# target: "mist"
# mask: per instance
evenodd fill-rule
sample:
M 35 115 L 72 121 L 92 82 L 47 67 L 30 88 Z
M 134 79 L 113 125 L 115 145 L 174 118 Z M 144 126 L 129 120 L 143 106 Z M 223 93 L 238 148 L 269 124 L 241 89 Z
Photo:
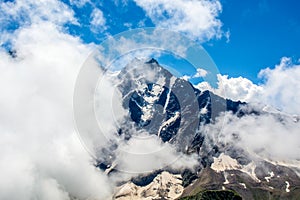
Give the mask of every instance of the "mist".
M 116 88 L 116 80 L 103 80 L 101 87 L 94 95 L 102 102 L 96 106 L 98 122 L 106 125 L 101 127 L 106 136 L 98 138 L 97 149 L 109 149 L 111 145 L 119 144 L 114 150 L 107 153 L 89 151 L 84 141 L 79 137 L 74 118 L 73 96 L 77 78 L 84 63 L 98 45 L 93 43 L 87 44 L 78 37 L 70 34 L 65 24 L 80 25 L 72 9 L 62 2 L 54 0 L 38 1 L 29 0 L 25 1 L 18 0 L 14 2 L 0 2 L 0 21 L 4 28 L 17 20 L 17 29 L 13 31 L 1 28 L 0 43 L 0 90 L 1 94 L 0 103 L 0 199 L 16 199 L 67 200 L 76 198 L 81 199 L 110 199 L 117 184 L 128 180 L 137 174 L 150 172 L 167 167 L 175 169 L 194 168 L 198 163 L 196 155 L 186 155 L 181 153 L 170 143 L 163 143 L 158 136 L 149 134 L 145 131 L 128 128 L 132 137 L 128 141 L 116 134 L 116 122 L 123 119 L 129 111 L 122 108 L 122 99 Z M 274 114 L 251 115 L 238 118 L 231 113 L 225 113 L 225 122 L 221 116 L 215 123 L 204 126 L 203 131 L 207 138 L 211 138 L 214 143 L 224 142 L 245 149 L 250 153 L 269 159 L 286 161 L 299 160 L 299 122 L 290 114 L 299 114 L 299 70 L 299 65 L 284 57 L 278 65 L 261 71 L 260 75 L 264 81 L 261 85 L 254 84 L 247 79 L 231 79 L 224 75 L 219 77 L 225 84 L 226 91 L 210 89 L 217 94 L 225 97 L 254 103 L 258 101 L 287 113 L 285 118 L 280 120 Z M 222 9 L 219 1 L 203 4 L 192 0 L 187 4 L 183 1 L 169 2 L 163 0 L 149 8 L 149 2 L 137 1 L 158 27 L 175 29 L 191 37 L 201 41 L 222 37 L 221 21 L 217 18 Z M 95 166 L 99 160 L 112 156 L 111 160 L 118 170 L 113 175 L 108 175 Z M 93 19 L 96 31 L 105 31 L 108 27 L 99 9 Z M 168 35 L 164 35 L 164 40 L 174 52 L 184 53 L 184 48 L 168 41 Z M 160 23 L 155 14 L 165 12 L 174 14 L 171 18 Z M 119 51 L 125 53 L 130 49 L 129 41 L 122 41 Z M 198 25 L 198 10 L 205 12 L 203 21 Z M 81 6 L 88 1 L 71 1 Z M 133 57 L 146 55 L 137 52 Z M 184 16 L 184 22 L 179 22 L 180 16 Z M 231 135 L 238 135 L 238 140 Z M 197 31 L 193 30 L 196 23 Z
M 97 164 L 95 159 L 85 147 L 76 130 L 73 113 L 73 93 L 77 77 L 84 62 L 95 48 L 95 44 L 85 44 L 80 38 L 71 35 L 63 28 L 64 23 L 77 23 L 72 10 L 62 3 L 50 0 L 47 5 L 32 2 L 27 5 L 18 0 L 16 3 L 0 3 L 6 17 L 17 18 L 22 12 L 26 13 L 20 22 L 20 26 L 15 32 L 3 32 L 0 38 L 1 44 L 10 44 L 5 48 L 0 47 L 0 89 L 1 93 L 0 104 L 1 109 L 0 116 L 1 149 L 0 156 L 0 199 L 61 199 L 66 200 L 75 198 L 82 199 L 106 199 L 111 198 L 117 181 L 126 181 L 139 172 L 152 171 L 179 160 L 179 164 L 174 164 L 173 168 L 192 167 L 196 164 L 194 158 L 189 158 L 179 154 L 170 144 L 163 144 L 158 137 L 154 136 L 147 142 L 148 148 L 145 149 L 145 155 L 154 149 L 163 149 L 163 153 L 159 153 L 141 160 L 145 163 L 133 167 L 132 163 L 136 162 L 135 157 L 132 158 L 124 153 L 124 149 L 134 153 L 145 145 L 142 140 L 130 140 L 119 144 L 120 148 L 116 151 L 115 164 L 136 173 L 117 172 L 118 180 L 109 176 L 94 166 Z M 113 141 L 118 141 L 114 134 L 114 124 L 108 114 L 110 110 L 102 110 L 99 114 L 105 125 L 105 130 Z M 100 96 L 101 100 L 110 100 L 111 90 L 115 87 L 115 83 L 107 80 Z M 120 111 L 122 117 L 121 99 L 116 98 L 116 105 L 115 109 Z M 106 147 L 111 143 L 103 141 L 100 147 Z M 110 109 L 107 105 L 104 109 Z

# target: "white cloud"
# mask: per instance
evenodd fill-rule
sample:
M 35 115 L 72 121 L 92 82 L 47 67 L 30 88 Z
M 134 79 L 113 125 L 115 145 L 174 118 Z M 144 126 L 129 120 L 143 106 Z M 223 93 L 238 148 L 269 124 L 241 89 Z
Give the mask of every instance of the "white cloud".
M 193 78 L 204 77 L 206 76 L 208 72 L 205 70 L 201 68 L 197 68 L 197 71 L 195 75 L 193 75 Z
M 229 43 L 230 41 L 230 36 L 231 34 L 229 30 L 224 33 L 224 37 L 226 38 L 226 43 Z
M 221 96 L 235 100 L 240 100 L 250 102 L 249 107 L 259 110 L 267 111 L 267 113 L 262 113 L 259 115 L 246 115 L 242 117 L 238 117 L 230 112 L 225 113 L 225 118 L 222 114 L 214 123 L 203 126 L 202 128 L 207 137 L 208 141 L 213 144 L 224 144 L 229 147 L 235 146 L 248 152 L 250 156 L 258 157 L 264 159 L 281 162 L 289 165 L 300 159 L 299 153 L 300 147 L 299 143 L 300 137 L 299 132 L 300 126 L 299 117 L 290 114 L 300 114 L 299 106 L 300 104 L 300 87 L 300 65 L 294 64 L 290 58 L 283 57 L 280 63 L 272 69 L 268 68 L 261 70 L 258 76 L 264 80 L 263 84 L 257 85 L 249 80 L 241 77 L 235 78 L 230 78 L 226 75 L 218 75 L 219 84 L 217 88 L 213 88 L 206 82 L 200 83 L 197 87 L 203 90 L 208 89 Z M 280 108 L 283 112 L 276 110 Z
M 32 23 L 36 23 L 42 21 L 48 21 L 52 22 L 56 24 L 63 24 L 67 22 L 77 23 L 76 19 L 74 18 L 74 14 L 73 10 L 69 8 L 66 4 L 56 0 L 46 0 L 42 1 L 28 0 L 17 0 L 12 2 L 9 1 L 0 3 L 0 8 L 1 12 L 0 17 L 0 24 L 6 25 L 12 21 L 14 21 L 23 25 L 28 25 Z
M 10 34 L 1 34 L 1 43 L 9 40 L 12 44 L 12 49 L 16 50 L 16 58 L 12 58 L 4 49 L 0 47 L 0 89 L 1 93 L 0 104 L 0 143 L 1 147 L 0 158 L 0 199 L 68 199 L 105 199 L 110 197 L 114 186 L 114 180 L 95 168 L 93 159 L 83 147 L 77 135 L 73 118 L 73 92 L 77 76 L 81 66 L 92 49 L 93 44 L 89 45 L 83 44 L 81 40 L 64 32 L 63 25 L 69 22 L 75 22 L 73 12 L 63 3 L 50 0 L 39 2 L 29 1 L 21 1 L 1 3 L 1 20 L 11 17 L 15 20 L 23 20 L 21 25 L 17 30 Z M 155 163 L 158 158 L 156 165 L 149 165 L 147 169 L 153 170 L 177 158 L 177 153 L 171 144 L 163 144 L 157 138 L 149 141 L 149 148 L 164 147 L 167 151 L 152 158 L 146 162 Z M 172 167 L 179 168 L 184 165 L 191 166 L 196 163 L 194 159 L 182 156 L 180 161 Z M 117 155 L 116 161 L 130 167 L 129 157 Z M 126 143 L 121 143 L 122 147 L 135 150 L 136 141 L 130 140 Z M 108 123 L 104 120 L 111 122 L 111 118 L 103 119 L 107 126 L 105 131 L 109 131 L 113 123 Z M 111 85 L 107 82 L 103 90 L 111 90 Z M 128 177 L 118 174 L 124 182 Z M 95 24 L 103 24 L 104 22 L 95 19 Z M 143 164 L 138 168 L 143 171 Z M 107 91 L 108 98 L 112 95 Z
M 7 54 L 6 50 L 0 48 L 0 89 L 1 93 L 0 104 L 0 143 L 1 147 L 0 156 L 0 199 L 70 199 L 74 197 L 81 199 L 104 199 L 110 196 L 113 189 L 114 180 L 108 177 L 94 167 L 92 158 L 83 147 L 76 134 L 73 118 L 73 109 L 72 105 L 74 85 L 81 66 L 91 50 L 91 45 L 83 44 L 80 39 L 64 33 L 62 25 L 69 22 L 76 23 L 72 10 L 62 3 L 54 0 L 36 1 L 27 0 L 21 1 L 0 3 L 0 21 L 4 23 L 9 18 L 22 22 L 22 26 L 12 34 L 1 33 L 0 39 L 1 43 L 10 39 L 18 57 L 13 58 Z M 283 59 L 282 63 L 273 70 L 267 69 L 261 72 L 261 76 L 267 80 L 263 86 L 257 86 L 243 78 L 235 79 L 229 79 L 225 76 L 219 76 L 225 83 L 229 95 L 237 98 L 254 99 L 256 94 L 260 94 L 261 90 L 267 94 L 266 101 L 276 103 L 292 110 L 297 111 L 299 103 L 289 92 L 289 88 L 297 92 L 300 87 L 296 83 L 299 76 L 299 66 L 293 66 L 287 59 Z M 133 137 L 129 140 L 120 142 L 115 161 L 123 168 L 138 172 L 154 170 L 171 163 L 173 168 L 192 167 L 196 164 L 196 158 L 179 155 L 171 144 L 161 142 L 157 136 L 148 136 L 149 140 L 143 140 Z M 162 20 L 161 27 L 168 26 L 187 33 L 199 39 L 208 39 L 219 35 L 220 22 L 215 18 L 221 9 L 218 2 L 198 1 L 190 1 L 186 3 L 178 0 L 173 2 L 160 1 L 165 4 L 161 7 L 172 17 Z M 295 153 L 289 153 L 285 144 L 280 144 L 280 140 L 275 138 L 283 138 L 283 133 L 288 133 L 292 136 L 288 141 L 295 152 L 299 152 L 296 142 L 298 139 L 293 124 L 288 121 L 286 127 L 280 124 L 269 127 L 264 126 L 275 123 L 271 117 L 261 118 L 261 124 L 255 128 L 255 135 L 270 132 L 275 144 L 280 146 L 281 152 L 277 152 L 275 147 L 269 146 L 274 155 L 281 157 L 298 158 Z M 252 150 L 256 151 L 261 146 L 266 145 L 267 139 L 263 137 L 260 143 L 256 144 L 250 136 L 251 132 L 246 129 L 241 133 L 242 141 L 253 141 Z M 98 27 L 105 27 L 105 20 L 100 10 L 94 10 L 91 24 Z M 126 52 L 130 46 L 137 46 L 141 44 L 129 43 L 125 40 L 120 42 L 117 51 Z M 247 125 L 245 120 L 235 124 L 229 124 L 230 129 L 237 130 Z M 110 132 L 112 118 L 117 116 L 110 116 L 102 121 L 107 125 L 105 131 Z M 169 43 L 166 39 L 170 35 L 166 34 L 160 41 L 168 42 L 169 48 L 179 51 L 175 43 Z M 203 16 L 193 32 L 191 24 L 196 23 L 196 17 L 199 11 Z M 147 12 L 160 13 L 155 2 L 154 7 L 150 7 Z M 183 14 L 183 22 L 189 22 L 186 26 L 175 21 Z M 104 92 L 113 88 L 109 82 L 105 82 Z M 148 154 L 140 159 L 136 159 L 135 155 L 141 153 Z M 272 95 L 278 95 L 280 101 L 273 102 Z M 111 96 L 115 95 L 108 92 L 106 102 L 110 101 Z M 107 114 L 110 107 L 100 107 Z M 115 174 L 125 181 L 126 177 L 121 174 Z M 145 52 L 138 52 L 134 55 L 144 55 Z M 162 151 L 152 154 L 153 149 Z M 204 71 L 199 71 L 199 75 L 204 75 Z M 235 88 L 231 85 L 237 85 L 241 88 Z M 294 99 L 290 105 L 288 99 Z M 202 20 L 209 20 L 206 25 Z M 105 94 L 99 94 L 100 99 Z M 137 130 L 131 130 L 134 135 Z M 111 137 L 117 141 L 119 138 Z M 124 150 L 132 154 L 126 154 Z M 192 12 L 188 14 L 190 8 Z
M 238 100 L 248 102 L 258 102 L 262 99 L 258 99 L 257 97 L 262 95 L 264 90 L 262 86 L 258 86 L 253 83 L 248 79 L 242 77 L 234 78 L 229 78 L 228 75 L 220 75 L 219 73 L 218 78 L 218 87 L 216 88 L 212 88 L 207 82 L 203 82 L 199 83 L 196 87 L 201 90 L 209 90 L 225 98 L 228 98 L 236 101 Z
M 290 58 L 283 57 L 279 65 L 276 65 L 274 69 L 267 68 L 263 70 L 259 73 L 259 77 L 263 78 L 265 81 L 263 84 L 264 90 L 263 101 L 266 102 L 283 111 L 294 114 L 300 114 L 300 65 L 292 63 Z
M 163 143 L 159 137 L 155 135 L 150 135 L 147 133 L 139 133 L 139 135 L 135 136 L 125 143 L 121 143 L 119 150 L 118 157 L 117 161 L 120 168 L 125 171 L 136 173 L 141 173 L 150 172 L 157 169 L 161 169 L 167 167 L 174 169 L 190 168 L 191 169 L 197 165 L 197 155 L 191 155 L 189 156 L 182 153 L 177 152 L 175 148 L 171 144 L 167 143 Z
M 90 3 L 90 0 L 70 0 L 71 5 L 74 5 L 78 7 L 83 7 L 85 4 Z
M 192 76 L 185 75 L 181 77 L 182 79 L 188 81 L 191 77 Z
M 190 0 L 186 1 L 182 0 L 174 0 L 170 1 L 166 0 L 158 0 L 154 1 L 142 0 L 135 0 L 138 6 L 142 7 L 157 27 L 162 28 L 170 29 L 170 30 L 183 32 L 192 38 L 198 39 L 202 41 L 208 40 L 215 37 L 219 39 L 222 35 L 221 27 L 222 25 L 221 21 L 217 18 L 222 9 L 219 1 L 215 0 L 211 1 L 205 0 L 196 1 Z
M 90 22 L 92 26 L 92 30 L 95 32 L 103 32 L 106 28 L 105 23 L 106 25 L 106 21 L 104 17 L 103 13 L 100 9 L 96 8 L 94 8 L 93 12 L 91 14 L 91 22 Z
M 237 146 L 254 156 L 258 156 L 265 159 L 276 161 L 292 162 L 300 159 L 299 153 L 300 147 L 299 143 L 300 137 L 299 132 L 300 126 L 300 122 L 295 122 L 292 118 L 270 114 L 254 115 L 246 115 L 240 118 L 228 112 L 223 116 L 218 119 L 215 123 L 207 125 L 203 128 L 208 138 L 213 138 L 213 144 L 223 143 L 227 146 Z
M 85 150 L 77 137 L 74 127 L 72 108 L 73 89 L 79 69 L 92 48 L 85 45 L 77 38 L 61 32 L 56 16 L 51 16 L 56 20 L 48 21 L 38 20 L 20 28 L 9 36 L 13 46 L 16 51 L 17 57 L 13 58 L 8 55 L 4 49 L 0 49 L 0 89 L 2 98 L 0 100 L 0 138 L 1 149 L 0 156 L 0 199 L 70 199 L 71 196 L 83 199 L 89 198 L 102 199 L 110 196 L 111 188 L 106 176 L 101 172 L 95 169 L 91 157 Z M 27 12 L 37 13 L 41 11 L 32 10 Z
M 282 57 L 280 64 L 276 65 L 274 69 L 267 68 L 262 70 L 259 74 L 259 77 L 265 81 L 261 84 L 257 85 L 247 79 L 242 77 L 234 78 L 229 78 L 228 75 L 218 75 L 218 88 L 213 88 L 206 82 L 199 83 L 196 87 L 201 90 L 205 90 L 207 89 L 223 97 L 228 98 L 234 100 L 239 100 L 252 103 L 261 103 L 265 104 L 270 105 L 285 112 L 292 114 L 300 114 L 300 91 L 300 78 L 300 65 L 292 63 L 290 58 Z

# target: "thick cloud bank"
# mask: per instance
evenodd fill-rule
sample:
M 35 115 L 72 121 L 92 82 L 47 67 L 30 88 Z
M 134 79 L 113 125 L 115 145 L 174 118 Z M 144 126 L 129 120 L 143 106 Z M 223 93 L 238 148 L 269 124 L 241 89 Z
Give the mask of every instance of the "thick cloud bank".
M 27 26 L 16 32 L 13 38 L 17 57 L 13 58 L 2 50 L 0 54 L 0 68 L 1 72 L 0 79 L 1 101 L 0 125 L 1 137 L 0 170 L 1 175 L 0 186 L 0 199 L 69 199 L 71 195 L 84 199 L 90 197 L 97 197 L 102 198 L 110 194 L 110 188 L 104 175 L 93 167 L 91 158 L 83 148 L 75 133 L 72 112 L 72 91 L 80 65 L 89 52 L 89 47 L 82 45 L 79 39 L 60 32 L 54 24 L 47 22 Z
M 273 114 L 251 115 L 246 115 L 240 118 L 230 113 L 225 113 L 225 117 L 220 117 L 215 123 L 207 125 L 203 128 L 203 130 L 207 137 L 212 139 L 213 143 L 218 144 L 222 143 L 229 147 L 236 146 L 245 151 L 250 155 L 255 157 L 259 156 L 261 158 L 269 160 L 286 162 L 287 163 L 293 163 L 293 161 L 300 159 L 299 151 L 300 147 L 299 143 L 300 137 L 299 133 L 300 125 L 299 120 L 292 117 Z
M 241 77 L 235 78 L 230 78 L 226 75 L 218 75 L 218 88 L 213 88 L 204 81 L 196 86 L 201 90 L 208 89 L 221 96 L 234 100 L 238 100 L 247 102 L 252 103 L 262 103 L 273 106 L 276 109 L 292 114 L 300 115 L 300 78 L 300 65 L 296 63 L 293 63 L 291 59 L 286 57 L 283 57 L 278 65 L 273 68 L 268 68 L 261 70 L 258 76 L 262 79 L 262 84 L 257 85 L 253 83 L 249 80 L 245 78 Z
M 27 0 L 28 1 L 0 2 L 0 21 L 2 25 L 0 40 L 1 45 L 0 52 L 0 89 L 1 93 L 0 104 L 0 142 L 1 146 L 0 157 L 0 199 L 51 199 L 64 200 L 76 198 L 81 199 L 106 199 L 112 196 L 115 177 L 109 177 L 95 167 L 95 161 L 82 145 L 77 135 L 73 118 L 73 110 L 72 106 L 74 86 L 81 66 L 91 52 L 94 44 L 85 44 L 78 38 L 68 34 L 64 27 L 64 23 L 77 23 L 72 10 L 65 4 L 59 1 L 49 0 L 43 2 Z M 164 154 L 159 154 L 141 165 L 136 165 L 133 170 L 154 170 L 166 165 L 178 159 L 177 153 L 171 145 L 162 143 L 157 137 L 153 136 L 146 144 L 137 140 L 131 140 L 119 146 L 128 151 L 141 152 L 137 147 L 146 147 L 150 149 L 165 148 Z M 120 150 L 115 159 L 116 163 L 130 168 L 134 160 L 132 160 Z M 172 165 L 177 168 L 195 165 L 194 158 L 179 157 L 181 163 Z M 92 21 L 99 26 L 105 26 L 105 20 L 98 11 Z M 132 175 L 123 175 L 117 175 L 118 180 L 126 180 Z M 9 30 L 9 23 L 16 23 L 16 30 Z M 114 85 L 107 85 L 108 89 Z
M 259 115 L 247 115 L 240 118 L 230 113 L 224 113 L 225 117 L 221 118 L 212 124 L 205 126 L 204 131 L 208 137 L 212 139 L 213 143 L 224 143 L 229 146 L 237 146 L 254 156 L 259 156 L 266 159 L 291 163 L 300 158 L 298 153 L 300 149 L 299 141 L 300 137 L 299 133 L 300 127 L 299 119 L 300 109 L 300 78 L 300 65 L 293 63 L 290 58 L 283 57 L 280 63 L 272 69 L 268 68 L 261 70 L 259 76 L 262 80 L 262 84 L 258 85 L 243 77 L 234 78 L 230 78 L 226 75 L 218 75 L 218 88 L 213 88 L 204 81 L 196 86 L 201 90 L 208 89 L 221 96 L 234 100 L 238 100 L 247 102 L 253 107 L 261 112 L 267 111 L 267 113 Z

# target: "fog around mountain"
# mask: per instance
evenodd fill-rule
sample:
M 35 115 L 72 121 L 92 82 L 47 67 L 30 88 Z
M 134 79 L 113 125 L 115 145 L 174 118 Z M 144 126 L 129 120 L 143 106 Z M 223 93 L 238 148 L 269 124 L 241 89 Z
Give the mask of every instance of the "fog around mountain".
M 119 134 L 111 117 L 110 97 L 114 96 L 114 108 L 120 111 L 120 121 L 129 115 L 129 108 L 124 108 L 121 92 L 117 95 L 111 91 L 120 90 L 115 80 L 105 79 L 98 97 L 101 103 L 97 117 L 102 120 L 104 131 L 108 133 L 109 142 L 97 143 L 96 159 L 78 135 L 74 118 L 73 96 L 77 77 L 83 64 L 98 44 L 93 42 L 85 42 L 80 37 L 70 33 L 66 24 L 76 25 L 80 21 L 74 13 L 75 8 L 57 0 L 37 1 L 0 1 L 0 20 L 1 24 L 0 45 L 0 89 L 1 93 L 0 104 L 0 141 L 1 145 L 0 158 L 0 199 L 55 199 L 59 200 L 80 199 L 110 199 L 115 193 L 116 188 L 138 176 L 137 172 L 154 172 L 160 175 L 162 170 L 167 170 L 156 178 L 165 177 L 176 182 L 178 176 L 185 176 L 181 170 L 189 169 L 193 180 L 186 185 L 182 194 L 191 195 L 195 186 L 208 186 L 206 181 L 212 178 L 218 183 L 215 189 L 222 189 L 226 176 L 233 185 L 231 189 L 245 188 L 225 172 L 231 170 L 241 178 L 240 170 L 244 170 L 251 176 L 243 179 L 248 186 L 256 187 L 258 183 L 250 177 L 254 174 L 262 181 L 262 188 L 276 187 L 278 193 L 286 195 L 297 194 L 299 183 L 299 123 L 300 106 L 299 89 L 299 64 L 286 57 L 281 58 L 281 63 L 261 71 L 262 83 L 257 85 L 244 77 L 230 78 L 226 75 L 219 75 L 219 88 L 214 88 L 205 82 L 192 86 L 199 89 L 196 97 L 201 99 L 203 122 L 197 132 L 190 132 L 188 138 L 191 146 L 180 138 L 174 141 L 169 138 L 173 129 L 171 121 L 178 116 L 176 112 L 165 119 L 165 126 L 170 127 L 163 135 L 149 133 L 139 126 L 131 118 L 123 134 Z M 186 4 L 180 0 L 169 2 L 160 0 L 155 3 L 136 1 L 138 6 L 144 9 L 157 27 L 173 29 L 201 42 L 220 37 L 229 37 L 222 28 L 222 23 L 218 17 L 221 10 L 220 1 L 190 1 Z M 234 100 L 228 101 L 229 109 L 209 123 L 205 120 L 211 120 L 207 114 L 206 105 L 209 97 L 213 96 L 219 100 L 214 94 L 224 97 L 220 102 L 226 102 L 226 98 Z M 104 20 L 101 10 L 94 10 L 91 20 L 93 31 L 102 31 L 109 29 L 108 20 Z M 230 162 L 221 166 L 225 169 L 220 174 L 210 167 L 221 155 L 227 155 Z M 89 1 L 70 1 L 73 5 L 82 6 Z M 271 172 L 277 173 L 269 179 L 276 181 L 269 183 L 265 177 L 269 177 Z M 173 17 L 164 19 L 164 10 Z M 123 46 L 125 50 L 132 44 L 125 41 Z M 198 13 L 205 13 L 198 24 Z M 235 104 L 238 100 L 250 102 L 246 105 L 239 103 Z M 258 171 L 252 172 L 254 162 Z M 207 89 L 213 93 L 202 93 Z M 137 158 L 137 154 L 148 155 Z M 173 176 L 166 173 L 178 174 Z M 144 136 L 148 140 L 141 140 Z M 187 118 L 183 123 L 189 122 Z M 194 181 L 194 185 L 189 184 Z

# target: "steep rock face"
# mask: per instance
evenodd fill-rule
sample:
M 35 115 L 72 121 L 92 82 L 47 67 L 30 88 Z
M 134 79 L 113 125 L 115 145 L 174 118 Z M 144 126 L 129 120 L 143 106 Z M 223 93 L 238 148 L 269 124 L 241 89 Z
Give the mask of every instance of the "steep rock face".
M 180 175 L 175 175 L 171 174 L 165 171 L 155 177 L 151 183 L 145 186 L 139 186 L 131 182 L 126 183 L 118 188 L 114 196 L 114 199 L 121 200 L 129 200 L 127 199 L 136 200 L 144 199 L 147 200 L 152 200 L 157 199 L 155 200 L 164 199 L 175 199 L 181 196 L 183 189 L 181 177 Z
M 168 71 L 162 67 L 153 59 L 147 62 L 136 59 L 123 68 L 118 77 L 120 80 L 118 87 L 122 94 L 123 98 L 123 107 L 129 111 L 128 121 L 133 121 L 135 124 L 135 128 L 145 130 L 149 133 L 158 135 L 164 142 L 169 142 L 175 145 L 180 151 L 198 152 L 203 142 L 204 137 L 201 133 L 197 132 L 199 126 L 209 123 L 217 117 L 221 112 L 230 111 L 239 115 L 246 114 L 240 110 L 240 106 L 246 104 L 241 102 L 236 102 L 222 98 L 208 91 L 201 91 L 193 87 L 192 84 L 185 80 L 174 76 Z M 120 133 L 125 134 L 129 138 L 128 124 L 124 124 L 121 129 Z
M 199 106 L 195 94 L 194 89 L 190 83 L 182 79 L 174 77 L 172 74 L 160 66 L 157 62 L 153 60 L 146 62 L 138 60 L 134 60 L 123 69 L 120 73 L 119 78 L 121 82 L 118 87 L 121 92 L 124 99 L 123 103 L 123 107 L 129 110 L 130 114 L 130 118 L 135 124 L 136 128 L 145 130 L 149 133 L 158 135 L 165 142 L 176 143 L 178 148 L 185 147 L 190 141 L 199 123 L 198 113 L 195 113 Z M 126 135 L 126 126 L 121 129 Z
M 192 200 L 195 195 L 202 198 L 204 193 L 211 195 L 231 195 L 235 196 L 235 192 L 244 199 L 300 199 L 300 178 L 295 172 L 295 168 L 300 169 L 300 166 L 292 167 L 286 167 L 263 160 L 251 160 L 245 151 L 234 146 L 219 144 L 214 144 L 205 147 L 205 135 L 198 128 L 206 124 L 212 123 L 221 112 L 230 111 L 239 117 L 250 114 L 261 115 L 269 111 L 263 110 L 250 109 L 244 110 L 240 108 L 247 104 L 240 102 L 236 102 L 222 98 L 208 91 L 201 91 L 195 88 L 187 81 L 175 77 L 153 59 L 148 62 L 135 60 L 122 70 L 118 77 L 121 81 L 118 86 L 123 98 L 123 107 L 129 111 L 127 121 L 133 121 L 133 126 L 138 130 L 145 130 L 151 134 L 157 134 L 162 141 L 172 143 L 180 151 L 186 153 L 199 153 L 199 166 L 196 171 L 183 170 L 182 177 L 165 172 L 157 172 L 148 175 L 148 179 L 141 181 L 131 181 L 119 187 L 115 194 L 115 199 L 175 199 L 180 197 Z M 129 123 L 123 123 L 118 134 L 125 135 L 125 139 L 131 139 Z M 220 191 L 227 191 L 224 193 L 220 192 L 214 193 L 206 193 L 207 190 Z M 279 113 L 273 113 L 280 118 L 286 118 Z M 106 164 L 100 164 L 105 170 L 110 163 Z M 296 122 L 298 118 L 292 118 Z
M 216 145 L 210 146 L 202 146 L 205 138 L 199 127 L 212 122 L 223 112 L 230 111 L 238 116 L 242 116 L 250 113 L 259 114 L 255 109 L 242 110 L 242 106 L 246 105 L 245 103 L 238 101 L 237 102 L 217 96 L 209 91 L 201 91 L 196 88 L 189 82 L 183 79 L 175 77 L 168 71 L 159 65 L 157 61 L 153 59 L 147 62 L 135 59 L 120 72 L 119 77 L 121 81 L 118 86 L 123 96 L 123 107 L 129 111 L 128 121 L 134 121 L 134 129 L 145 130 L 149 133 L 158 135 L 163 141 L 171 143 L 180 151 L 186 153 L 199 153 L 200 168 L 210 166 L 213 161 L 213 157 L 217 156 L 225 149 L 221 146 Z M 236 153 L 237 149 L 226 147 L 226 151 L 240 163 L 249 163 L 247 156 L 240 153 Z M 120 133 L 125 134 L 127 139 L 131 137 L 127 122 L 122 127 Z M 237 151 L 242 153 L 242 150 Z

